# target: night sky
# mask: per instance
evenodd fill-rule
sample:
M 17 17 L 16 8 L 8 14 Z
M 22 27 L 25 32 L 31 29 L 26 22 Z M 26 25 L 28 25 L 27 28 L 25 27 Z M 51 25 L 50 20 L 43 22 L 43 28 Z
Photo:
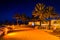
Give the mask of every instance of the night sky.
M 58 14 L 59 12 L 60 14 L 60 0 L 4 0 L 0 1 L 0 21 L 8 20 L 12 21 L 10 20 L 13 20 L 12 16 L 16 13 L 20 13 L 20 14 L 24 13 L 28 16 L 31 17 L 33 15 L 31 15 L 36 3 L 43 3 L 47 6 L 53 6 Z

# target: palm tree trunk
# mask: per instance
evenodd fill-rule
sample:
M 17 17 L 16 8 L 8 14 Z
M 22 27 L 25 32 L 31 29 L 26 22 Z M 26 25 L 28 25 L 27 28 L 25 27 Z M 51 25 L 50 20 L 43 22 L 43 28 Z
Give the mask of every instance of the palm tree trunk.
M 41 26 L 41 20 L 40 22 L 40 28 Z
M 38 28 L 41 28 L 41 19 L 40 22 L 40 27 Z
M 51 27 L 51 20 L 49 20 L 49 31 Z

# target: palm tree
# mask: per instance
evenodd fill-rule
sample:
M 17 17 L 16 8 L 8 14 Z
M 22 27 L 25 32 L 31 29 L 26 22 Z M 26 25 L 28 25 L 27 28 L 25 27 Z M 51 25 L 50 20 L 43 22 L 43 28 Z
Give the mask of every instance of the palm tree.
M 58 16 L 55 12 L 53 7 L 51 6 L 50 6 L 46 8 L 45 13 L 45 17 L 48 18 L 49 18 L 49 28 L 50 30 L 51 24 L 51 19 L 50 18 L 54 18 Z
M 13 17 L 14 18 L 17 20 L 17 24 L 18 26 L 18 21 L 21 17 L 20 14 L 16 13 Z
M 36 5 L 36 6 L 32 14 L 35 18 L 36 17 L 39 16 L 40 24 L 41 27 L 41 22 L 45 19 L 44 17 L 45 5 L 40 3 L 39 3 L 37 4 Z
M 27 19 L 26 14 L 22 13 L 21 18 L 22 22 L 24 22 L 24 24 Z

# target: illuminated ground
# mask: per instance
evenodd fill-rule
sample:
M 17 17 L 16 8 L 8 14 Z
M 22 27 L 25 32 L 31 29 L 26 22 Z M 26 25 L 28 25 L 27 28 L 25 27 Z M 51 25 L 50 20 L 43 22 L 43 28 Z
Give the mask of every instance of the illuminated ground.
M 43 30 L 31 29 L 30 30 L 24 31 L 22 31 L 10 33 L 4 36 L 4 40 L 59 40 L 59 38 L 50 34 L 48 34 L 48 33 L 43 31 Z

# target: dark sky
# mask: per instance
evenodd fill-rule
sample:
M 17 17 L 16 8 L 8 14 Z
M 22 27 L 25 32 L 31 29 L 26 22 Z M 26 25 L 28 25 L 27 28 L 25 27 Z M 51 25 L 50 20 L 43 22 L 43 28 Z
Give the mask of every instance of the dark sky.
M 60 0 L 3 0 L 1 1 L 0 2 L 0 21 L 8 20 L 12 20 L 13 19 L 12 16 L 16 13 L 26 13 L 27 16 L 31 16 L 32 12 L 33 8 L 34 10 L 35 4 L 39 2 L 39 3 L 43 3 L 47 6 L 53 6 L 58 14 L 59 12 L 60 14 Z

